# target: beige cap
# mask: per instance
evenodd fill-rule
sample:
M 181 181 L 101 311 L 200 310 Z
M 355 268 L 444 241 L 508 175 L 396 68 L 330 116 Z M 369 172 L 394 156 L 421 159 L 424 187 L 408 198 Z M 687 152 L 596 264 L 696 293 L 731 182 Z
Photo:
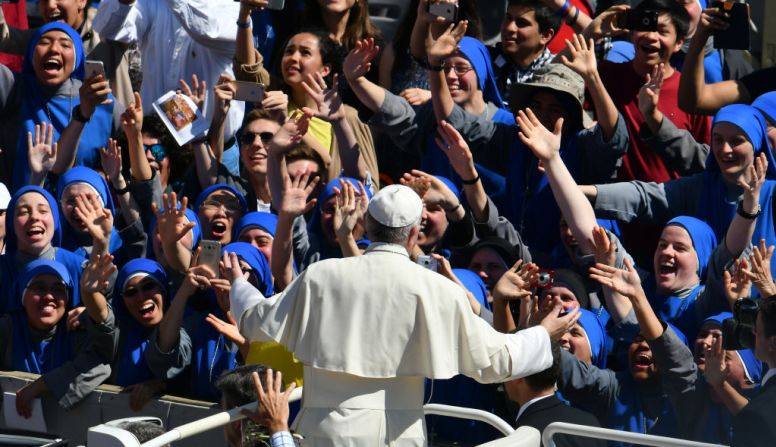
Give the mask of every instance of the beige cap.
M 420 219 L 423 208 L 423 204 L 421 199 L 415 191 L 408 187 L 398 184 L 394 184 L 381 189 L 370 201 L 368 207 L 369 214 L 378 222 L 385 226 L 393 228 L 400 228 L 417 223 Z

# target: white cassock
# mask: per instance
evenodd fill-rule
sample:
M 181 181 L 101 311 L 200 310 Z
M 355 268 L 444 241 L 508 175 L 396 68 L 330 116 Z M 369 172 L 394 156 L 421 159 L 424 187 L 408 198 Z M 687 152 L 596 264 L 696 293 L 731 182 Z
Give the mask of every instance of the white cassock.
M 549 334 L 539 326 L 512 334 L 500 334 L 473 313 L 463 289 L 451 281 L 412 262 L 403 246 L 373 243 L 364 256 L 321 261 L 313 264 L 281 293 L 266 299 L 245 280 L 236 280 L 231 289 L 231 310 L 242 333 L 252 341 L 275 341 L 288 347 L 305 366 L 302 410 L 294 423 L 295 430 L 305 437 L 305 445 L 326 446 L 426 446 L 423 413 L 424 378 L 444 379 L 463 374 L 484 383 L 500 382 L 533 374 L 549 368 L 552 363 Z

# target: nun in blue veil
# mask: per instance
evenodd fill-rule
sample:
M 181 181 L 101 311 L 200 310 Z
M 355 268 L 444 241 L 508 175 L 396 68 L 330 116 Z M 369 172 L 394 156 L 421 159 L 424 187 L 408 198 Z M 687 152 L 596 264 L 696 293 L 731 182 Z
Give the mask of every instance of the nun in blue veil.
M 30 170 L 28 162 L 27 132 L 34 133 L 36 124 L 47 123 L 53 125 L 54 140 L 58 140 L 62 132 L 75 121 L 74 117 L 82 110 L 74 111 L 81 103 L 79 91 L 84 78 L 85 55 L 82 41 L 78 32 L 62 22 L 51 22 L 37 29 L 29 40 L 21 73 L 15 76 L 7 70 L 0 71 L 0 77 L 6 77 L 11 86 L 8 92 L 0 92 L 5 108 L 0 114 L 5 121 L 8 136 L 14 134 L 13 145 L 3 144 L 8 148 L 16 148 L 6 152 L 16 155 L 13 164 L 13 190 L 19 189 L 30 182 Z M 99 148 L 105 146 L 111 134 L 115 99 L 109 94 L 110 103 L 97 105 L 93 113 L 85 124 L 75 123 L 83 126 L 74 159 L 75 165 L 99 166 Z M 67 64 L 69 51 L 74 51 L 73 65 Z M 55 42 L 60 45 L 59 51 L 55 48 Z
M 0 318 L 0 369 L 20 371 L 42 375 L 36 381 L 17 392 L 17 399 L 27 400 L 40 396 L 41 387 L 34 385 L 39 381 L 46 384 L 42 390 L 48 391 L 64 409 L 68 409 L 87 395 L 108 378 L 111 370 L 109 365 L 114 349 L 117 334 L 114 318 L 109 308 L 105 321 L 94 321 L 87 311 L 78 316 L 84 331 L 67 331 L 67 310 L 72 308 L 75 290 L 72 276 L 64 265 L 54 260 L 39 259 L 28 263 L 22 268 L 11 295 L 19 303 L 15 309 Z
M 74 292 L 72 299 L 68 305 L 76 308 L 80 303 L 79 284 L 84 258 L 61 247 L 62 234 L 58 204 L 52 195 L 39 186 L 25 186 L 14 193 L 9 203 L 5 217 L 6 236 L 5 234 L 6 253 L 0 257 L 0 314 L 18 308 L 19 302 L 11 298 L 11 291 L 21 272 L 27 264 L 38 259 L 55 260 L 65 266 L 72 280 Z M 34 225 L 26 232 L 17 235 L 15 221 L 18 217 Z M 27 219 L 34 214 L 34 221 Z M 35 207 L 30 207 L 34 203 L 38 203 Z M 31 208 L 36 208 L 36 214 Z

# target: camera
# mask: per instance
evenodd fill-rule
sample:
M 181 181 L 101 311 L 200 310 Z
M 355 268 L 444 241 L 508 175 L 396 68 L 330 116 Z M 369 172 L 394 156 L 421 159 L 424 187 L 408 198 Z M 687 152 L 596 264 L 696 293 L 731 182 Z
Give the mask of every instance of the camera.
M 538 271 L 537 288 L 543 288 L 548 289 L 553 286 L 553 270 L 547 269 L 541 269 Z
M 619 15 L 617 27 L 634 31 L 657 31 L 658 27 L 658 12 L 653 10 L 628 10 Z
M 723 347 L 727 350 L 753 349 L 755 344 L 755 339 L 754 330 L 759 310 L 759 302 L 750 298 L 744 298 L 737 301 L 734 306 L 734 317 L 723 320 Z

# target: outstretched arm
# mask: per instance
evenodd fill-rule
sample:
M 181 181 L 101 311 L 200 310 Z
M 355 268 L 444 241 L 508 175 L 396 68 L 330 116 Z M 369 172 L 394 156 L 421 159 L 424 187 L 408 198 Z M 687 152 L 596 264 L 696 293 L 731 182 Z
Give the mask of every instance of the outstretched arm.
M 379 52 L 379 47 L 375 43 L 373 38 L 358 41 L 355 46 L 348 54 L 343 62 L 342 72 L 345 77 L 352 90 L 361 103 L 371 111 L 376 112 L 380 109 L 385 98 L 385 90 L 367 79 L 366 75 L 371 68 L 372 62 Z
M 427 72 L 431 93 L 432 104 L 437 121 L 443 120 L 448 118 L 452 112 L 455 104 L 450 93 L 446 78 L 446 74 L 442 66 L 446 58 L 454 54 L 458 48 L 458 42 L 464 37 L 469 22 L 465 20 L 455 24 L 449 25 L 445 31 L 436 39 L 430 39 L 428 50 L 428 61 L 430 68 Z
M 743 197 L 741 205 L 742 211 L 750 215 L 757 215 L 760 211 L 759 199 L 760 197 L 760 191 L 765 180 L 768 163 L 764 153 L 761 153 L 748 168 L 748 178 L 739 179 L 739 185 L 743 190 Z M 757 218 L 744 218 L 740 213 L 736 213 L 729 227 L 725 237 L 725 245 L 731 255 L 736 258 L 750 245 L 753 235 Z

